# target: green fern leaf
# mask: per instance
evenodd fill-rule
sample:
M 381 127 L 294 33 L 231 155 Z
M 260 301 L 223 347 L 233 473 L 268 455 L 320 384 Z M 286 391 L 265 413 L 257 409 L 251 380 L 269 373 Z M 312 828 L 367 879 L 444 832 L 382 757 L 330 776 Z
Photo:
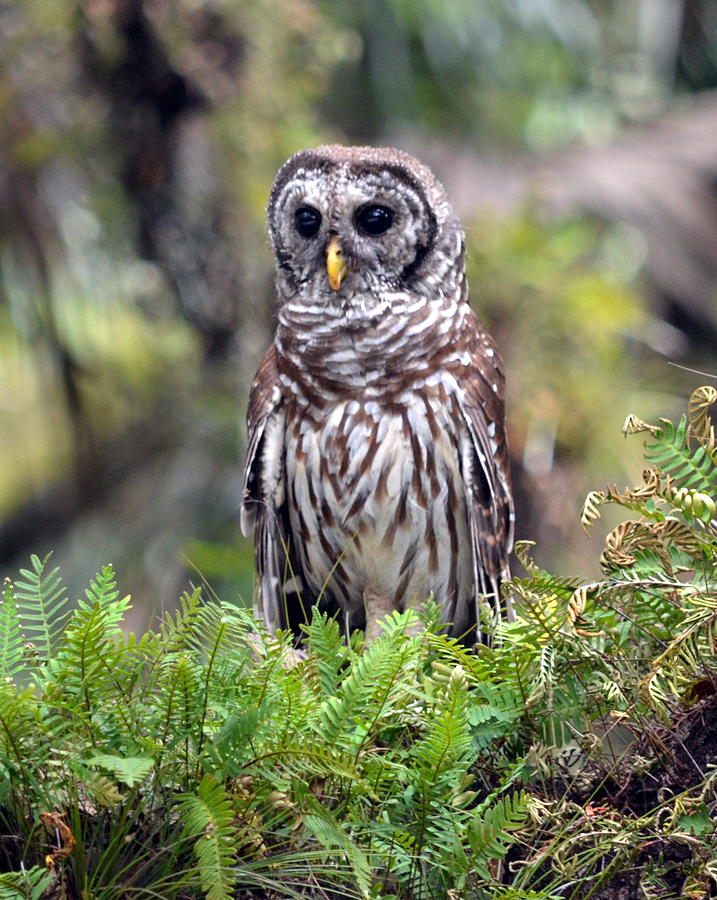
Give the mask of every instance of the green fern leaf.
M 168 613 L 160 623 L 159 631 L 163 656 L 178 653 L 185 649 L 194 632 L 195 627 L 202 608 L 202 593 L 200 588 L 196 588 L 191 594 L 184 592 L 180 598 L 179 608 L 174 614 Z
M 511 685 L 503 684 L 492 685 L 486 682 L 479 682 L 475 687 L 468 713 L 472 736 L 479 749 L 487 747 L 498 738 L 512 734 L 525 712 L 525 706 L 520 695 Z M 481 698 L 483 702 L 476 702 Z
M 111 771 L 119 782 L 126 784 L 130 788 L 144 781 L 154 767 L 154 759 L 147 757 L 122 757 L 106 754 L 99 754 L 87 760 L 87 765 L 93 767 L 97 766 Z
M 529 799 L 529 794 L 524 791 L 519 791 L 511 795 L 507 795 L 496 798 L 492 795 L 474 811 L 467 833 L 469 843 L 474 855 L 472 862 L 478 872 L 483 878 L 490 879 L 491 875 L 488 866 L 489 861 L 503 859 L 514 840 L 513 833 L 526 825 Z
M 315 606 L 312 611 L 312 619 L 310 624 L 303 627 L 307 635 L 311 662 L 316 666 L 320 688 L 323 695 L 328 697 L 336 693 L 340 679 L 340 672 L 348 658 L 348 650 L 342 638 L 338 624 L 335 619 L 329 617 Z
M 657 466 L 672 479 L 673 486 L 679 488 L 689 488 L 711 494 L 717 489 L 717 469 L 711 456 L 704 444 L 699 444 L 694 451 L 689 447 L 687 417 L 683 415 L 676 428 L 669 420 L 662 419 L 660 430 L 654 435 L 655 439 L 645 443 L 645 456 L 648 461 Z
M 54 872 L 48 872 L 45 867 L 36 866 L 19 871 L 0 874 L 0 900 L 39 900 L 49 889 L 51 884 L 57 877 Z
M 315 813 L 308 813 L 303 816 L 304 825 L 308 829 L 324 848 L 334 851 L 338 850 L 346 859 L 350 866 L 360 893 L 364 897 L 369 897 L 371 878 L 371 867 L 368 858 L 361 848 L 349 837 L 340 823 L 334 819 L 329 810 L 318 806 Z
M 196 794 L 184 794 L 179 797 L 179 813 L 190 835 L 197 838 L 194 846 L 199 870 L 200 880 L 206 900 L 233 900 L 236 875 L 234 858 L 237 848 L 236 835 L 232 827 L 233 813 L 230 801 L 222 785 L 211 774 L 206 774 L 199 783 Z
M 49 663 L 46 689 L 57 705 L 66 707 L 74 715 L 82 714 L 86 723 L 91 723 L 92 739 L 95 744 L 102 744 L 120 732 L 131 733 L 135 730 L 128 695 L 126 681 L 130 660 L 122 657 L 124 642 L 121 624 L 129 604 L 129 597 L 119 600 L 113 571 L 110 566 L 105 566 L 92 582 L 86 594 L 86 600 L 80 600 L 69 621 L 63 638 Z M 81 706 L 69 699 L 79 698 Z
M 38 657 L 42 659 L 51 658 L 60 635 L 63 633 L 66 616 L 67 596 L 57 567 L 47 571 L 48 556 L 41 560 L 35 555 L 31 555 L 32 570 L 21 569 L 20 574 L 25 580 L 15 582 L 15 595 L 27 638 L 36 645 Z
M 157 692 L 152 701 L 153 707 L 160 711 L 161 718 L 157 722 L 155 739 L 160 747 L 170 750 L 177 746 L 184 746 L 184 764 L 187 776 L 194 762 L 194 754 L 200 743 L 200 730 L 204 705 L 204 671 L 200 664 L 187 653 L 183 653 L 178 656 L 170 656 L 163 663 L 157 686 Z
M 31 687 L 19 688 L 12 684 L 0 682 L 0 766 L 17 777 L 3 786 L 10 788 L 14 785 L 20 786 L 26 791 L 35 786 L 42 777 L 39 773 L 48 756 L 48 749 L 45 743 L 39 739 L 38 714 L 34 692 Z
M 415 744 L 411 755 L 420 781 L 420 788 L 425 798 L 446 798 L 459 790 L 461 777 L 472 761 L 473 750 L 468 711 L 468 700 L 466 679 L 461 667 L 457 666 L 451 674 L 443 696 L 438 699 L 434 708 L 425 733 Z
M 0 609 L 0 678 L 4 680 L 12 680 L 23 667 L 23 639 L 14 591 L 12 583 L 8 580 L 4 584 Z
M 390 633 L 385 633 L 366 648 L 363 653 L 354 659 L 335 696 L 329 697 L 321 704 L 316 721 L 312 724 L 316 732 L 326 744 L 340 750 L 357 751 L 366 742 L 371 731 L 390 708 L 395 696 L 392 689 L 409 663 L 419 652 L 418 642 L 406 639 L 405 624 L 409 619 L 404 618 L 403 625 L 389 624 Z

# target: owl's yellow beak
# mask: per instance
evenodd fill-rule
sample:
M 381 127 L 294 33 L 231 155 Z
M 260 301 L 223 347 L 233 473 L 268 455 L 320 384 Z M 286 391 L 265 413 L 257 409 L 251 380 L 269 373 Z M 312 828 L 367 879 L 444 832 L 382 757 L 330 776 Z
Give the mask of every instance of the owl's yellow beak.
M 326 264 L 327 276 L 330 287 L 334 290 L 339 290 L 348 268 L 343 252 L 337 237 L 333 235 L 327 247 L 326 254 Z

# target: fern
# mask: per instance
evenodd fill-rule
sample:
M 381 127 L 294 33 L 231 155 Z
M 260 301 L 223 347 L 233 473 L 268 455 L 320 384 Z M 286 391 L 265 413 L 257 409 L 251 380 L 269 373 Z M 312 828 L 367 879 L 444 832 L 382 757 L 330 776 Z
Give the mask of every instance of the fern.
M 33 702 L 33 692 L 31 688 L 18 688 L 11 684 L 0 682 L 0 777 L 0 795 L 4 800 L 9 793 L 11 805 L 20 809 L 27 804 L 27 799 L 37 792 L 44 800 L 46 796 L 42 768 L 46 763 L 49 753 L 47 746 L 37 737 L 41 729 L 37 707 Z
M 654 661 L 643 682 L 648 697 L 665 719 L 677 700 L 687 692 L 691 684 L 699 678 L 714 676 L 717 665 L 714 649 L 717 645 L 717 601 L 714 597 L 683 592 L 682 603 L 686 613 L 680 631 L 676 634 L 667 647 Z
M 158 661 L 181 652 L 186 649 L 195 632 L 198 620 L 202 611 L 202 596 L 201 589 L 197 588 L 191 594 L 186 592 L 181 595 L 179 599 L 178 609 L 173 613 L 167 612 L 159 624 L 158 633 L 153 635 L 155 646 L 154 658 Z
M 369 897 L 371 881 L 371 866 L 368 856 L 331 814 L 328 810 L 316 804 L 313 812 L 304 814 L 303 818 L 304 826 L 319 842 L 326 850 L 330 851 L 333 857 L 336 850 L 348 862 L 350 874 L 355 881 L 361 897 Z
M 471 864 L 482 878 L 491 879 L 489 864 L 494 861 L 504 859 L 515 838 L 515 833 L 526 826 L 530 798 L 526 791 L 518 791 L 512 794 L 498 796 L 492 795 L 476 808 L 468 825 L 467 836 L 472 853 Z
M 418 650 L 414 642 L 406 640 L 405 630 L 406 622 L 405 617 L 402 625 L 388 634 L 384 634 L 365 648 L 365 652 L 355 659 L 336 696 L 328 697 L 321 705 L 313 728 L 325 744 L 358 754 L 374 726 L 390 707 L 393 687 Z
M 424 733 L 415 744 L 410 758 L 415 766 L 415 774 L 421 795 L 421 801 L 427 808 L 436 798 L 447 799 L 459 792 L 461 778 L 472 761 L 473 746 L 468 715 L 468 699 L 466 678 L 460 666 L 453 669 L 445 689 L 437 699 Z
M 468 715 L 468 698 L 466 678 L 461 668 L 456 666 L 433 705 L 423 734 L 415 744 L 408 760 L 408 778 L 415 791 L 415 801 L 409 805 L 413 814 L 408 824 L 414 847 L 414 861 L 418 864 L 421 859 L 439 864 L 456 853 L 456 833 L 460 828 L 463 806 L 473 795 L 465 792 L 465 775 L 475 758 Z M 417 864 L 413 878 L 427 890 L 426 875 Z
M 122 635 L 120 626 L 129 604 L 129 597 L 117 603 L 113 570 L 108 565 L 97 577 L 86 594 L 88 602 L 80 601 L 67 623 L 63 639 L 53 660 L 51 669 L 57 681 L 62 681 L 65 689 L 84 693 L 87 709 L 91 704 L 86 693 L 92 691 L 107 692 L 106 700 L 118 698 L 112 696 L 116 683 L 114 679 L 116 659 L 117 642 Z
M 525 706 L 520 697 L 508 684 L 493 685 L 486 682 L 479 682 L 475 687 L 468 713 L 472 739 L 478 749 L 482 750 L 491 747 L 498 739 L 515 735 L 518 724 L 525 714 Z
M 307 636 L 312 659 L 315 663 L 319 686 L 323 695 L 329 697 L 336 693 L 340 680 L 340 672 L 348 659 L 347 649 L 342 639 L 338 623 L 315 607 L 312 611 L 312 619 L 310 624 L 303 626 Z
M 688 409 L 688 442 L 694 442 L 703 446 L 713 457 L 716 446 L 714 426 L 709 415 L 709 409 L 717 400 L 717 390 L 711 386 L 702 386 L 693 392 L 689 400 Z
M 676 427 L 666 419 L 661 420 L 661 427 L 654 435 L 654 440 L 647 442 L 645 446 L 645 457 L 654 465 L 658 466 L 664 474 L 669 475 L 676 487 L 700 491 L 709 495 L 717 489 L 717 475 L 711 454 L 703 443 L 699 443 L 695 449 L 690 447 L 687 417 L 683 416 Z
M 138 639 L 122 632 L 128 599 L 120 599 L 111 568 L 103 568 L 69 618 L 58 577 L 35 558 L 18 587 L 6 587 L 0 619 L 0 663 L 11 677 L 0 682 L 0 814 L 5 832 L 22 836 L 7 853 L 12 868 L 44 858 L 43 836 L 33 824 L 47 810 L 62 814 L 78 840 L 72 855 L 62 863 L 68 877 L 90 896 L 147 895 L 233 897 L 239 883 L 294 898 L 306 892 L 404 900 L 446 900 L 455 896 L 532 900 L 593 894 L 623 866 L 636 865 L 657 834 L 668 839 L 701 803 L 712 814 L 712 775 L 638 819 L 599 801 L 612 790 L 615 797 L 630 763 L 609 770 L 604 736 L 615 726 L 648 734 L 715 677 L 717 533 L 710 485 L 715 481 L 714 432 L 707 410 L 714 397 L 705 390 L 693 396 L 686 421 L 674 428 L 631 420 L 628 431 L 647 432 L 652 464 L 636 488 L 595 492 L 585 504 L 584 524 L 597 522 L 603 502 L 621 506 L 631 515 L 606 536 L 602 577 L 591 582 L 552 575 L 533 562 L 528 542 L 518 549 L 528 574 L 505 587 L 515 600 L 516 620 L 498 625 L 492 646 L 475 651 L 441 634 L 439 609 L 430 601 L 419 617 L 411 612 L 389 616 L 379 639 L 366 646 L 356 634 L 344 645 L 336 622 L 315 610 L 305 630 L 305 655 L 296 658 L 289 635 L 270 636 L 248 613 L 192 593 L 183 596 L 180 610 Z M 692 879 L 705 871 L 699 835 L 691 835 Z M 28 630 L 19 627 L 28 608 L 35 617 Z M 30 666 L 33 688 L 26 688 L 25 662 Z M 65 618 L 58 627 L 48 617 L 54 612 Z M 414 635 L 419 620 L 428 630 Z
M 230 801 L 223 788 L 212 775 L 206 774 L 199 783 L 196 794 L 185 794 L 178 797 L 179 804 L 178 809 L 181 818 L 191 836 L 197 838 L 194 847 L 202 887 L 206 900 L 232 900 L 236 874 L 234 866 L 234 855 L 236 851 L 236 837 L 232 826 L 233 814 Z
M 106 754 L 100 754 L 87 760 L 87 765 L 93 767 L 101 767 L 110 771 L 118 781 L 131 787 L 143 782 L 154 766 L 154 761 L 149 757 L 122 757 Z
M 184 785 L 191 784 L 192 773 L 197 761 L 196 751 L 201 741 L 199 730 L 204 708 L 204 672 L 200 664 L 188 652 L 166 658 L 158 676 L 157 694 L 153 699 L 153 705 L 160 710 L 161 718 L 157 721 L 154 742 L 159 761 L 168 752 L 175 756 L 179 752 L 182 763 Z
M 45 867 L 35 866 L 30 868 L 15 872 L 0 873 L 0 900 L 40 900 L 46 893 L 57 876 L 52 872 L 48 872 Z
M 2 599 L 0 606 L 0 680 L 13 680 L 23 667 L 23 639 L 15 596 L 14 586 L 8 578 L 3 586 Z
M 49 659 L 62 633 L 66 616 L 67 596 L 59 575 L 59 567 L 47 570 L 49 555 L 42 561 L 35 555 L 31 555 L 32 569 L 20 569 L 20 575 L 26 580 L 14 582 L 14 595 L 19 608 L 26 636 L 34 645 L 39 658 Z

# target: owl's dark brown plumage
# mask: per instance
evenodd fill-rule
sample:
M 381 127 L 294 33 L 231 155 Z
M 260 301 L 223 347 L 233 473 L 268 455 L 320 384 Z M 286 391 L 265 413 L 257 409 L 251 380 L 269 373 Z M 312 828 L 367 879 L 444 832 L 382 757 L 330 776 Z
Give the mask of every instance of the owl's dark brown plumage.
M 297 632 L 315 602 L 331 612 L 342 612 L 346 630 L 362 626 L 375 635 L 377 617 L 391 610 L 420 605 L 433 593 L 452 635 L 486 641 L 486 623 L 510 612 L 500 600 L 500 582 L 507 577 L 513 527 L 512 499 L 507 475 L 502 366 L 494 344 L 467 303 L 463 232 L 436 178 L 414 158 L 394 149 L 328 146 L 295 154 L 279 171 L 269 199 L 268 222 L 277 264 L 279 305 L 277 333 L 251 387 L 242 525 L 245 535 L 254 530 L 258 576 L 256 608 L 271 630 L 288 627 Z

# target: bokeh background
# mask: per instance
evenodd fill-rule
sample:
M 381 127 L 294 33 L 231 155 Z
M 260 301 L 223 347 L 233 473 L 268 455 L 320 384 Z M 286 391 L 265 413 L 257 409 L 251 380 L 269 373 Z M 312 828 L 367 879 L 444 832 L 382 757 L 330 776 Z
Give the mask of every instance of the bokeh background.
M 0 5 L 0 575 L 14 572 L 31 554 L 52 552 L 74 592 L 106 561 L 116 564 L 122 589 L 133 594 L 141 618 L 171 606 L 191 581 L 232 602 L 249 601 L 253 576 L 251 547 L 238 531 L 245 400 L 250 378 L 269 341 L 274 314 L 272 261 L 264 229 L 264 204 L 276 169 L 292 151 L 328 141 L 392 144 L 413 152 L 434 168 L 467 226 L 472 301 L 503 349 L 509 380 L 509 420 L 520 537 L 537 540 L 536 557 L 556 572 L 590 577 L 596 570 L 600 530 L 591 543 L 578 526 L 579 507 L 588 489 L 633 481 L 641 469 L 639 438 L 623 440 L 620 427 L 630 411 L 646 418 L 677 413 L 703 377 L 672 364 L 717 374 L 717 4 L 709 0 L 111 0 L 17 0 Z

